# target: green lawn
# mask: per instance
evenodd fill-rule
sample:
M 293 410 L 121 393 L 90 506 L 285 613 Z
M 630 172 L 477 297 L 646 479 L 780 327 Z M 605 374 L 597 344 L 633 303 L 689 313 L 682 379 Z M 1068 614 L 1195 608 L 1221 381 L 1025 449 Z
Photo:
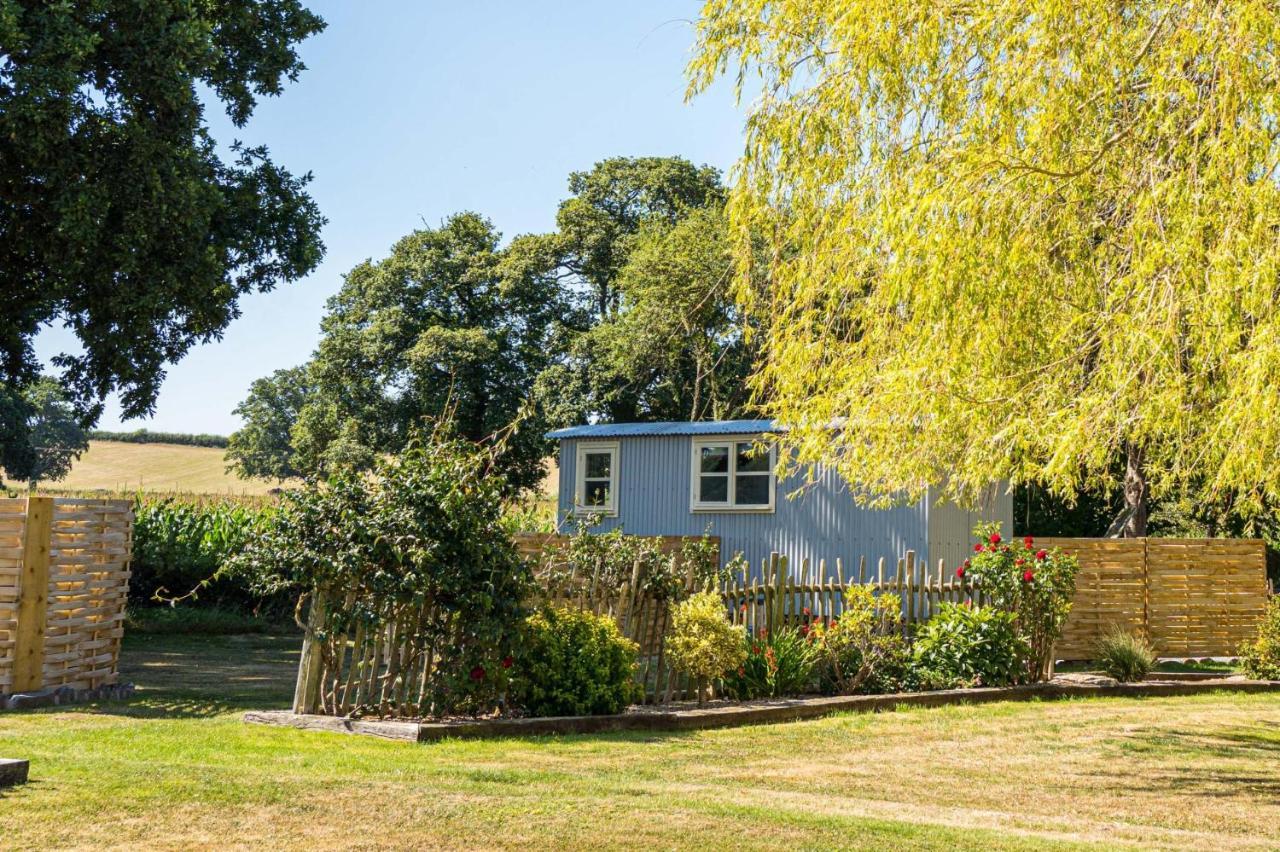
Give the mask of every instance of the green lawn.
M 1221 694 L 1187 699 L 1101 700 L 949 708 L 674 735 L 635 734 L 419 745 L 243 725 L 239 712 L 288 702 L 296 638 L 253 636 L 138 636 L 127 640 L 123 674 L 141 688 L 128 704 L 0 715 L 0 755 L 31 758 L 33 783 L 0 796 L 0 835 L 5 849 L 131 846 L 154 848 L 477 848 L 510 847 L 914 848 L 977 849 L 1089 845 L 1216 849 L 1280 847 L 1280 697 Z

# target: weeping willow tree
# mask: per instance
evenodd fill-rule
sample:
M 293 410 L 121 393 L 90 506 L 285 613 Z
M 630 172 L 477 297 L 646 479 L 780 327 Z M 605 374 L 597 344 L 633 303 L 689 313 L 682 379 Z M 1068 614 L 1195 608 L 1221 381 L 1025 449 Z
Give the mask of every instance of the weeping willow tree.
M 831 464 L 878 503 L 941 483 L 950 497 L 971 503 L 993 479 L 1036 483 L 1068 498 L 1084 489 L 1124 489 L 1126 534 L 1144 534 L 1148 498 L 1192 494 L 1256 514 L 1276 500 L 1280 485 L 1280 314 L 1277 307 L 1280 201 L 1275 172 L 1280 154 L 1280 10 L 1271 2 L 1122 2 L 1118 0 L 992 0 L 982 3 L 929 0 L 709 0 L 704 6 L 689 74 L 691 97 L 726 75 L 751 97 L 744 154 L 736 169 L 730 215 L 738 240 L 739 298 L 761 317 L 763 357 L 752 387 L 766 413 L 787 423 L 797 465 Z M 773 251 L 751 252 L 750 234 L 764 234 Z

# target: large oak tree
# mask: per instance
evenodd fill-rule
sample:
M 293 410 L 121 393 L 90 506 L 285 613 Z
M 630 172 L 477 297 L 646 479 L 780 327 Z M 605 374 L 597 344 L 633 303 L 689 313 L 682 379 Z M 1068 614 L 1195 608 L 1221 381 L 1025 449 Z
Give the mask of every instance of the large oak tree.
M 193 345 L 219 337 L 237 314 L 239 296 L 297 278 L 314 268 L 324 251 L 318 236 L 322 218 L 304 189 L 306 181 L 273 163 L 264 148 L 233 144 L 229 158 L 220 153 L 204 121 L 205 104 L 221 106 L 238 127 L 248 122 L 258 98 L 277 94 L 304 69 L 295 49 L 297 43 L 322 29 L 324 23 L 295 0 L 221 0 L 193 3 L 168 0 L 89 0 L 53 3 L 42 0 L 0 0 L 0 322 L 0 396 L 16 401 L 40 373 L 31 342 L 42 327 L 61 322 L 75 333 L 80 347 L 54 358 L 64 390 L 85 424 L 97 419 L 104 396 L 119 391 L 125 418 L 150 412 L 168 364 L 180 359 Z M 28 437 L 21 417 L 7 417 L 0 438 L 0 463 L 22 462 Z
M 726 73 L 756 92 L 731 204 L 744 276 L 759 263 L 747 234 L 765 235 L 768 288 L 741 287 L 740 295 L 766 326 L 756 387 L 767 412 L 794 427 L 786 438 L 800 463 L 825 462 L 885 501 L 939 483 L 954 497 L 973 498 L 994 479 L 1035 482 L 1067 497 L 1084 488 L 1124 490 L 1129 535 L 1144 532 L 1148 498 L 1186 496 L 1257 513 L 1280 498 L 1280 193 L 1280 13 L 1273 4 L 1054 0 L 959 3 L 920 0 L 709 0 L 704 6 L 690 72 L 692 94 Z

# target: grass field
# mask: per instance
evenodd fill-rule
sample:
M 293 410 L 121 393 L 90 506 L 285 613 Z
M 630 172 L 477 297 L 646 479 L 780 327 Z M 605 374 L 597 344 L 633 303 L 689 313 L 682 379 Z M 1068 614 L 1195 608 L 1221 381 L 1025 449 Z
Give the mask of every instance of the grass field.
M 243 480 L 227 472 L 223 449 L 172 444 L 150 444 L 91 440 L 89 449 L 76 463 L 66 479 L 48 485 L 55 490 L 131 492 L 136 491 L 212 494 L 265 494 L 278 483 L 262 480 Z
M 1174 699 L 1100 699 L 1053 703 L 1015 703 L 836 717 L 820 721 L 668 735 L 629 734 L 414 745 L 357 737 L 248 726 L 238 720 L 245 708 L 283 706 L 289 697 L 297 638 L 138 636 L 127 638 L 122 670 L 141 689 L 129 704 L 0 714 L 0 754 L 30 757 L 33 783 L 0 795 L 0 832 L 6 849 L 142 847 L 155 849 L 200 848 L 818 848 L 991 849 L 1118 847 L 1229 849 L 1280 847 L 1280 697 L 1224 694 Z

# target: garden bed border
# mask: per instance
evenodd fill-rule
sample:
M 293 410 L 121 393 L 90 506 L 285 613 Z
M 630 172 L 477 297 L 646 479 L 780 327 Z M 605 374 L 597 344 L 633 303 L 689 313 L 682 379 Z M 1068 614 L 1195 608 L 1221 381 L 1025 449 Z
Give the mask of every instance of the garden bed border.
M 1102 685 L 1052 683 L 880 695 L 834 696 L 770 699 L 686 709 L 642 710 L 613 715 L 483 719 L 442 722 L 422 722 L 350 718 L 296 713 L 287 710 L 246 712 L 243 719 L 248 723 L 367 735 L 408 742 L 431 742 L 451 738 L 487 738 L 606 733 L 632 731 L 671 732 L 815 719 L 841 712 L 882 712 L 904 707 L 930 707 L 1010 701 L 1049 700 L 1088 697 L 1168 697 L 1227 691 L 1251 693 L 1280 692 L 1280 681 L 1255 681 L 1237 677 L 1205 679 L 1154 680 L 1140 683 Z

